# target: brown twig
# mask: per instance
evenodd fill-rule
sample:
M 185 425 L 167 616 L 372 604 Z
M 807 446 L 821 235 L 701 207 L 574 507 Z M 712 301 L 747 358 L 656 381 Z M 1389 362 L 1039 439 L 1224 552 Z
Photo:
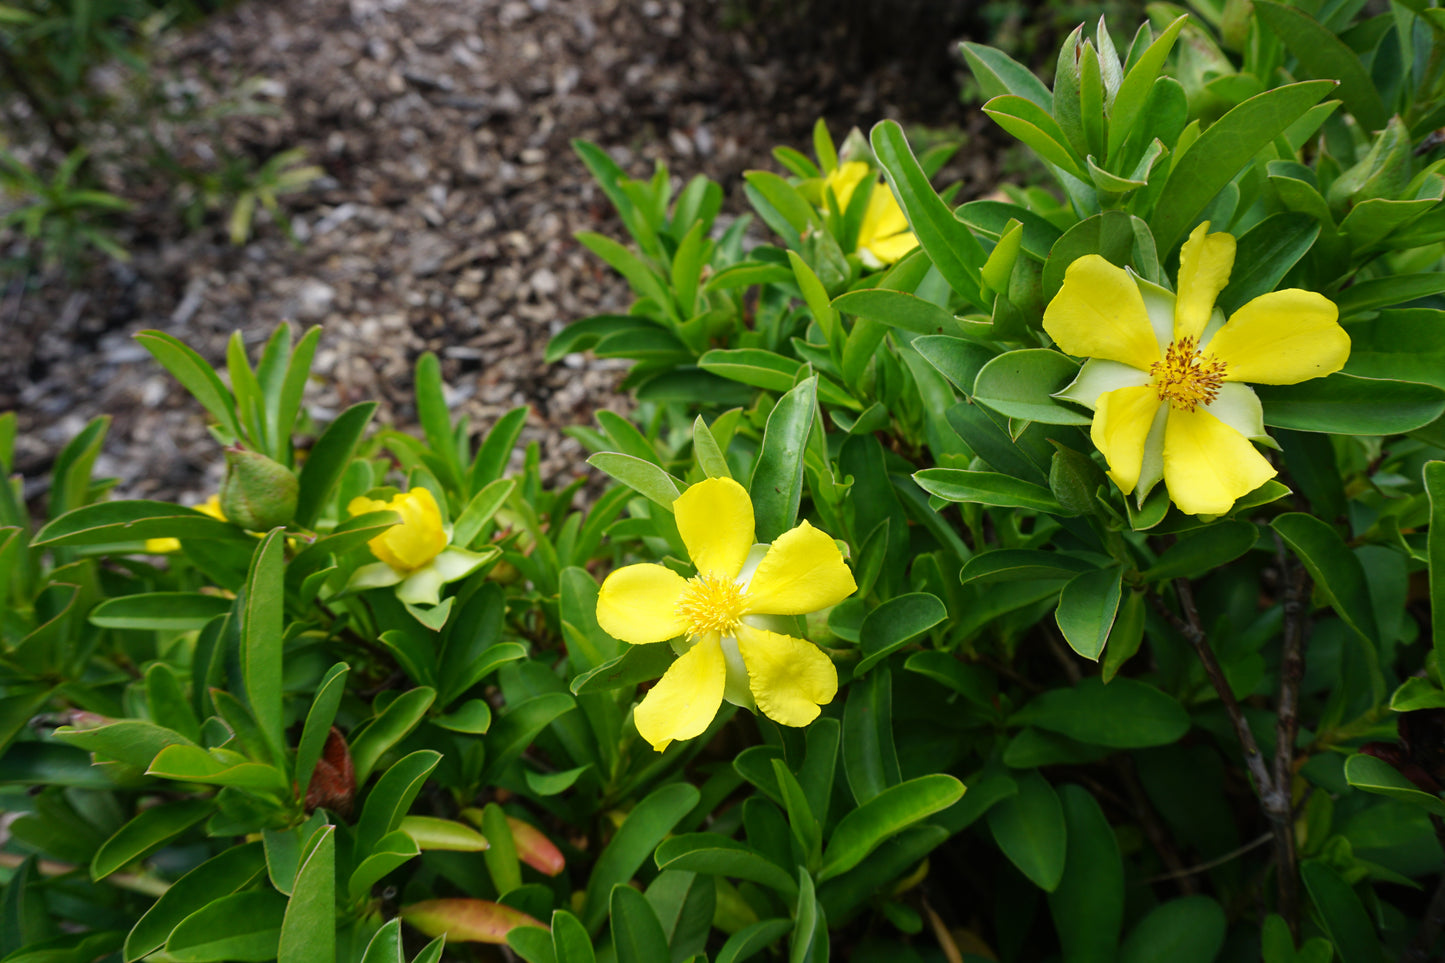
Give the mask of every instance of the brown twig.
M 1150 843 L 1169 872 L 1158 879 L 1178 880 L 1180 894 L 1185 896 L 1197 894 L 1198 887 L 1191 871 L 1187 869 L 1140 783 L 1131 758 L 1123 755 L 1115 755 L 1114 768 L 1131 802 L 1133 811 Z
M 1258 745 L 1206 636 L 1192 593 L 1192 586 L 1188 579 L 1180 577 L 1174 583 L 1183 618 L 1168 608 L 1157 595 L 1151 594 L 1149 598 L 1159 612 L 1173 624 L 1193 647 L 1225 709 L 1244 752 L 1246 765 L 1255 781 L 1257 794 L 1262 798 L 1274 790 L 1274 783 Z
M 1265 833 L 1243 845 L 1220 856 L 1202 863 L 1175 871 L 1158 875 L 1139 881 L 1139 885 L 1148 885 L 1191 877 L 1228 863 L 1245 854 L 1270 842 L 1273 837 L 1273 833 Z
M 1294 750 L 1299 728 L 1298 712 L 1300 687 L 1304 674 L 1304 643 L 1308 622 L 1307 600 L 1310 589 L 1310 577 L 1303 566 L 1292 563 L 1281 538 L 1275 534 L 1280 577 L 1285 589 L 1282 603 L 1284 618 L 1277 721 L 1273 792 L 1261 798 L 1264 810 L 1275 830 L 1279 910 L 1297 943 L 1299 938 L 1299 896 L 1297 859 L 1293 829 L 1292 789 L 1294 773 Z

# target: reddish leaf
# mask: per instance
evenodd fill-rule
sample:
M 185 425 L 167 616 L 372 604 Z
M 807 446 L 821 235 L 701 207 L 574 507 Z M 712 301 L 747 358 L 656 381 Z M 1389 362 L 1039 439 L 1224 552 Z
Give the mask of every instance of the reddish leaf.
M 504 945 L 508 931 L 517 927 L 530 926 L 548 929 L 545 925 L 521 911 L 495 902 L 465 898 L 452 898 L 423 901 L 403 907 L 400 911 L 401 918 L 427 936 L 434 937 L 445 934 L 447 942 L 477 942 Z
M 508 815 L 507 820 L 512 833 L 518 858 L 526 864 L 548 876 L 557 876 L 565 867 L 565 858 L 558 848 L 540 830 L 529 824 Z
M 305 807 L 308 814 L 318 808 L 325 808 L 345 817 L 351 815 L 356 788 L 355 772 L 347 743 L 340 730 L 334 726 L 329 731 L 322 755 L 318 760 L 306 793 Z

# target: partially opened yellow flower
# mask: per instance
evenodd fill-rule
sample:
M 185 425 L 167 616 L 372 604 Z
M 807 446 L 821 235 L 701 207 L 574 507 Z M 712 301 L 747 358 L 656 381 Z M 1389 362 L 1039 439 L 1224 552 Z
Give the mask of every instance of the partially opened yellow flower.
M 180 550 L 181 544 L 179 539 L 171 537 L 150 538 L 145 541 L 145 551 L 154 554 L 166 554 L 175 552 Z M 200 504 L 193 506 L 195 510 L 221 521 L 228 521 L 220 507 L 220 499 L 218 494 L 213 494 Z
M 1225 319 L 1215 300 L 1228 281 L 1235 257 L 1235 238 L 1227 233 L 1209 233 L 1206 221 L 1194 230 L 1181 250 L 1177 293 L 1173 294 L 1093 254 L 1077 259 L 1068 267 L 1063 286 L 1045 310 L 1044 328 L 1064 352 L 1088 358 L 1075 381 L 1057 395 L 1095 410 L 1090 437 L 1108 461 L 1110 476 L 1126 495 L 1136 490 L 1139 504 L 1161 478 L 1174 504 L 1190 515 L 1218 515 L 1277 473 L 1251 442 L 1273 445 L 1263 426 L 1261 403 L 1245 382 L 1279 385 L 1294 384 L 1340 371 L 1349 356 L 1350 338 L 1338 323 L 1338 307 L 1318 293 L 1291 288 L 1258 296 Z
M 896 262 L 918 245 L 915 235 L 909 231 L 909 225 L 898 202 L 885 182 L 880 179 L 874 181 L 858 234 L 857 251 L 866 265 L 875 269 Z M 832 191 L 840 211 L 846 211 L 855 191 L 873 173 L 870 165 L 861 161 L 848 161 L 829 172 L 824 180 L 824 189 Z
M 775 722 L 793 727 L 808 725 L 837 692 L 837 673 L 829 657 L 810 642 L 769 629 L 765 617 L 802 615 L 835 605 L 857 589 L 853 578 L 834 539 L 804 521 L 769 545 L 755 545 L 754 512 L 747 491 L 731 478 L 712 478 L 690 486 L 674 503 L 675 521 L 698 574 L 688 580 L 660 564 L 634 564 L 612 572 L 600 588 L 597 610 L 598 625 L 612 636 L 634 645 L 672 641 L 680 655 L 633 713 L 639 733 L 660 752 L 674 740 L 697 737 L 711 724 L 724 698 L 739 705 L 754 705 Z
M 492 557 L 450 545 L 451 527 L 444 524 L 436 499 L 426 487 L 417 487 L 386 500 L 355 497 L 347 506 L 351 516 L 385 510 L 397 512 L 403 520 L 367 542 L 371 552 L 381 561 L 356 569 L 348 583 L 347 591 L 396 586 L 397 597 L 410 605 L 435 605 L 439 603 L 441 586 L 469 575 Z

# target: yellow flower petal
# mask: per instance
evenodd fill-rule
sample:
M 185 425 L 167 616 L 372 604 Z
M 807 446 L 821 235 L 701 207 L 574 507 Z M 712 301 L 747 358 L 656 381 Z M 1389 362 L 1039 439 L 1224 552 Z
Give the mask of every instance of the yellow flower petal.
M 824 181 L 824 188 L 832 190 L 840 212 L 845 212 L 854 192 L 871 171 L 867 163 L 860 161 L 851 161 L 837 167 L 827 175 Z
M 615 638 L 633 644 L 647 644 L 665 641 L 682 635 L 687 627 L 677 610 L 677 604 L 688 581 L 660 564 L 644 563 L 627 566 L 612 572 L 604 581 L 599 591 L 596 614 L 600 628 Z
M 1217 296 L 1228 282 L 1235 256 L 1236 239 L 1227 233 L 1208 234 L 1209 222 L 1205 221 L 1196 227 L 1181 249 L 1175 313 L 1174 339 L 1191 337 L 1198 341 L 1213 311 Z
M 869 202 L 859 229 L 859 246 L 909 230 L 909 225 L 903 211 L 891 191 L 886 184 L 880 182 L 875 184 L 869 198 Z
M 1045 310 L 1043 327 L 1063 351 L 1071 355 L 1111 360 L 1146 370 L 1162 356 L 1138 286 L 1129 274 L 1098 255 L 1087 255 L 1072 262 L 1066 272 L 1064 284 Z
M 1174 409 L 1169 411 L 1164 444 L 1164 479 L 1171 499 L 1184 513 L 1196 515 L 1218 515 L 1227 512 L 1237 499 L 1257 488 L 1277 472 L 1243 435 L 1202 409 L 1191 411 Z
M 195 510 L 221 521 L 227 520 L 220 506 L 220 498 L 218 494 L 213 494 L 199 505 L 194 506 Z
M 883 265 L 895 263 L 919 245 L 915 235 L 911 233 L 899 233 L 891 236 L 870 241 L 866 246 L 861 244 Z
M 181 547 L 180 541 L 173 536 L 145 539 L 145 552 L 152 554 L 167 554 L 179 551 Z
M 639 732 L 660 753 L 674 740 L 693 738 L 703 733 L 714 719 L 721 705 L 725 678 L 725 661 L 717 638 L 700 641 L 674 662 L 634 711 L 634 721 Z
M 1205 351 L 1227 365 L 1225 380 L 1262 384 L 1293 384 L 1339 371 L 1349 357 L 1350 337 L 1339 324 L 1337 306 L 1321 295 L 1297 289 L 1286 289 L 1257 297 L 1240 308 L 1206 345 Z
M 819 715 L 821 705 L 831 702 L 837 692 L 837 672 L 828 656 L 808 641 L 743 625 L 738 634 L 739 648 L 748 669 L 751 690 L 758 707 L 766 716 L 779 724 L 796 727 L 806 726 Z
M 673 508 L 678 529 L 693 563 L 700 574 L 733 579 L 738 575 L 755 538 L 754 512 L 747 491 L 732 478 L 711 478 L 692 485 L 674 501 Z
M 837 604 L 856 590 L 856 583 L 836 544 L 829 535 L 804 522 L 780 536 L 772 545 L 754 573 L 744 597 L 744 614 L 785 615 L 802 615 Z
M 1106 393 L 1099 398 L 1091 430 L 1091 438 L 1096 447 L 1103 453 L 1109 466 L 1109 475 L 1124 494 L 1130 494 L 1139 480 L 1145 457 L 1145 443 L 1161 403 L 1156 390 L 1150 385 L 1136 387 L 1125 387 Z
M 397 494 L 389 502 L 383 503 L 368 499 L 357 498 L 348 506 L 353 514 L 360 514 L 354 510 L 360 502 L 366 502 L 365 511 L 384 509 L 396 512 L 401 516 L 401 523 L 393 526 L 368 542 L 368 546 L 376 557 L 404 574 L 424 567 L 448 545 L 448 538 L 437 503 L 430 490 L 420 486 L 407 492 Z

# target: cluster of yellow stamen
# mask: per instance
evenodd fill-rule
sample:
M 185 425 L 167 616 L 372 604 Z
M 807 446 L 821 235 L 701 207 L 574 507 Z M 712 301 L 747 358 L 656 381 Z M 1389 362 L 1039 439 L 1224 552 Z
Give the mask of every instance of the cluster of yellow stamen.
M 1197 347 L 1194 337 L 1183 337 L 1169 345 L 1163 360 L 1152 364 L 1149 369 L 1159 398 L 1178 410 L 1193 411 L 1200 405 L 1206 405 L 1215 400 L 1226 372 L 1226 363 L 1203 354 Z
M 743 604 L 743 588 L 731 578 L 699 575 L 689 580 L 677 603 L 677 613 L 687 624 L 689 637 L 735 635 L 741 619 Z

